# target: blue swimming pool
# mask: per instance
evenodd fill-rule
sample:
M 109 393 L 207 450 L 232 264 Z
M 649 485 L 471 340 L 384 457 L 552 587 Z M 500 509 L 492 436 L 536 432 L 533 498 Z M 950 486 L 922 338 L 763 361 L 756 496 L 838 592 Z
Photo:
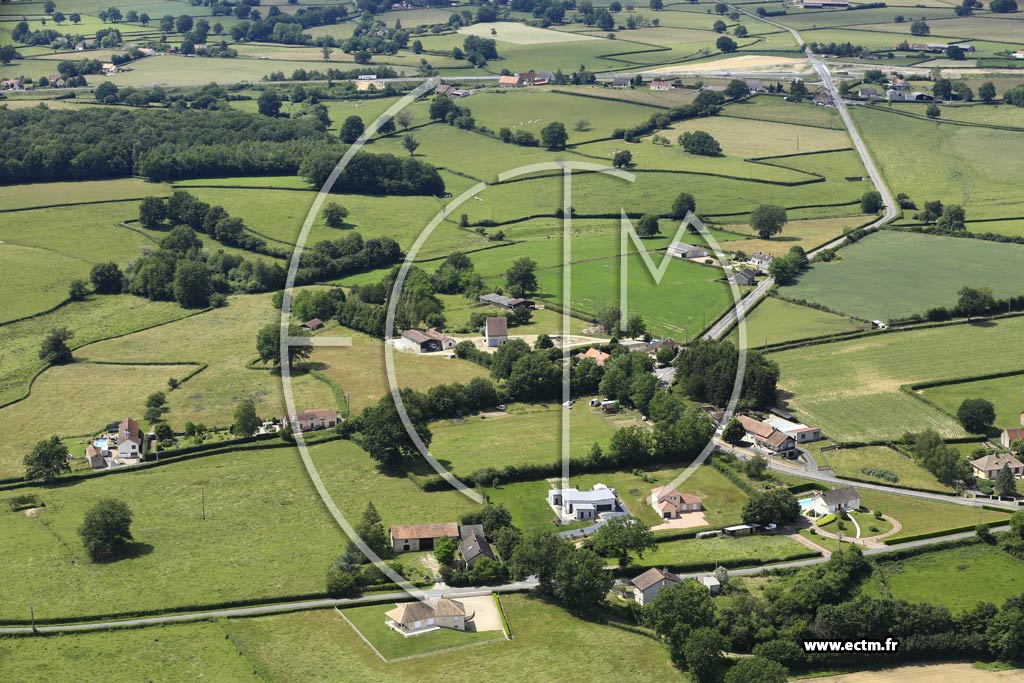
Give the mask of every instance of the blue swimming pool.
M 108 444 L 108 440 L 105 438 L 97 439 L 93 443 L 99 448 L 107 448 Z
M 805 498 L 803 499 L 799 499 L 798 502 L 802 511 L 809 510 L 813 502 L 813 498 Z

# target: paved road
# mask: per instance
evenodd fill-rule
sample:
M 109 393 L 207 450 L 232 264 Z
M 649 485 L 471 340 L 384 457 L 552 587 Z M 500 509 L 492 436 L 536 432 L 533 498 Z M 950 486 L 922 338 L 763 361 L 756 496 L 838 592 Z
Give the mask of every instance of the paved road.
M 199 621 L 221 618 L 248 617 L 342 606 L 351 606 L 384 600 L 406 601 L 410 599 L 409 593 L 401 592 L 378 594 L 346 599 L 323 599 L 272 604 L 130 619 L 109 621 L 38 626 L 35 632 L 40 633 L 80 632 Z M 500 592 L 511 592 L 533 589 L 538 583 L 533 579 L 491 587 L 445 588 L 441 590 L 424 589 L 430 597 L 456 597 L 463 595 L 479 594 L 483 591 Z M 27 635 L 33 632 L 31 627 L 0 627 L 0 635 Z
M 848 480 L 818 471 L 809 471 L 786 459 L 773 457 L 768 459 L 770 469 L 833 485 L 839 484 L 872 491 L 971 507 L 991 506 L 1013 511 L 1020 509 L 1016 504 L 1006 502 L 976 498 L 965 498 L 951 495 L 906 489 L 879 484 Z M 716 436 L 715 441 L 720 447 L 734 453 L 744 460 L 759 454 L 749 449 L 732 446 Z
M 876 190 L 881 194 L 885 208 L 884 215 L 866 227 L 872 228 L 893 221 L 899 215 L 899 208 L 870 155 L 847 109 L 847 104 L 840 95 L 828 67 L 806 46 L 804 50 L 810 63 L 821 79 L 822 83 L 830 92 L 843 122 Z M 774 283 L 773 278 L 766 278 L 761 284 L 717 322 L 704 334 L 703 339 L 720 339 L 737 323 L 737 309 L 745 313 L 767 294 Z M 735 10 L 755 19 L 787 31 L 793 36 L 799 46 L 805 44 L 797 30 L 751 13 L 739 6 L 730 6 Z M 807 254 L 812 257 L 824 249 L 835 248 L 843 244 L 847 239 L 843 236 Z

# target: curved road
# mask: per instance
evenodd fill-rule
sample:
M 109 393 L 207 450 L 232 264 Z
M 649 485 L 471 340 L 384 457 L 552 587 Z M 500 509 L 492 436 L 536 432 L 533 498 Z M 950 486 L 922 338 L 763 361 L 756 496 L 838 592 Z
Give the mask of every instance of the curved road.
M 885 207 L 885 213 L 866 228 L 874 228 L 892 221 L 899 215 L 899 208 L 870 155 L 848 111 L 846 103 L 840 95 L 837 87 L 826 65 L 806 45 L 804 51 L 809 62 L 821 79 L 823 85 L 829 92 L 851 139 L 874 186 L 881 196 Z M 704 339 L 720 339 L 736 324 L 739 312 L 746 314 L 759 300 L 765 296 L 774 284 L 773 278 L 767 278 L 735 307 L 731 309 L 703 335 Z M 797 30 L 747 11 L 740 6 L 730 5 L 732 9 L 755 19 L 789 32 L 798 44 L 804 46 L 802 38 Z M 838 247 L 846 241 L 845 235 L 807 254 L 811 258 L 822 250 Z

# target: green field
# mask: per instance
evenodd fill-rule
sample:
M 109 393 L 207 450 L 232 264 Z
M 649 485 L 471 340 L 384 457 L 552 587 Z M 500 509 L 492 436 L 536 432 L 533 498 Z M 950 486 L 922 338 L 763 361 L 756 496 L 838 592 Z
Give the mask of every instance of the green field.
M 771 296 L 762 301 L 746 319 L 747 347 L 754 347 L 823 335 L 852 331 L 861 326 L 856 321 L 834 314 L 795 304 Z M 729 338 L 738 344 L 738 332 L 734 329 Z
M 782 98 L 764 95 L 728 105 L 723 112 L 723 116 L 750 119 L 758 119 L 768 122 L 776 122 L 843 130 L 843 126 L 838 113 L 834 108 L 786 102 Z
M 837 441 L 870 440 L 895 437 L 906 432 L 933 428 L 948 437 L 965 436 L 955 419 L 899 390 L 901 385 L 946 378 L 955 378 L 1024 367 L 1024 356 L 1015 342 L 1024 327 L 1024 319 L 1014 318 L 987 325 L 959 325 L 876 335 L 860 339 L 795 349 L 769 355 L 781 366 L 780 388 L 792 395 L 788 402 L 805 423 L 821 426 L 827 436 Z
M 785 296 L 814 302 L 859 318 L 888 320 L 924 313 L 927 309 L 938 306 L 952 307 L 956 304 L 958 292 L 964 286 L 991 288 L 998 299 L 1024 293 L 1024 275 L 1014 266 L 1024 254 L 1024 247 L 979 240 L 890 231 L 881 231 L 843 249 L 839 261 L 817 264 L 799 278 L 797 284 L 781 289 Z
M 396 603 L 387 603 L 382 605 L 349 608 L 344 610 L 344 616 L 350 621 L 352 626 L 371 642 L 385 659 L 390 660 L 427 654 L 449 648 L 486 643 L 486 642 L 504 640 L 503 631 L 461 632 L 444 628 L 410 637 L 399 634 L 385 623 L 385 613 L 394 608 Z
M 820 467 L 829 466 L 839 478 L 850 477 L 885 484 L 895 484 L 901 486 L 947 493 L 951 490 L 941 483 L 929 472 L 910 458 L 891 448 L 882 446 L 868 446 L 868 447 L 815 452 L 814 457 Z M 898 476 L 898 481 L 894 482 L 866 473 L 864 469 L 886 470 Z
M 3 617 L 24 619 L 31 603 L 38 618 L 81 616 L 170 608 L 243 599 L 289 596 L 322 591 L 326 565 L 340 550 L 345 538 L 318 500 L 293 449 L 283 448 L 211 456 L 140 471 L 119 473 L 61 487 L 22 489 L 16 493 L 36 493 L 46 506 L 35 514 L 4 512 L 0 548 L 7 560 L 6 580 L 10 598 L 0 608 Z M 109 564 L 90 563 L 76 532 L 86 510 L 99 498 L 114 497 L 124 500 L 132 510 L 134 542 L 128 557 Z M 204 491 L 207 519 L 201 518 Z
M 134 683 L 138 681 L 160 681 L 164 683 L 193 683 L 198 680 L 227 681 L 234 683 L 258 683 L 262 680 L 253 670 L 253 666 L 226 635 L 222 625 L 211 622 L 121 630 L 115 633 L 100 632 L 28 638 L 10 638 L 0 640 L 0 678 L 10 681 L 17 680 L 26 683 L 40 683 L 85 677 L 116 683 Z M 131 656 L 122 656 L 130 650 Z
M 1024 201 L 1012 180 L 1024 170 L 1024 136 L 1018 132 L 952 125 L 891 114 L 883 108 L 855 107 L 851 114 L 893 192 L 906 192 L 921 208 L 925 200 L 940 199 L 947 204 L 958 203 L 963 205 L 969 218 L 1014 217 L 1024 215 Z
M 876 564 L 876 570 L 884 579 L 884 585 L 874 576 L 865 588 L 869 594 L 890 594 L 895 599 L 944 605 L 955 613 L 972 608 L 979 602 L 990 602 L 1000 606 L 1007 598 L 1015 597 L 1024 592 L 1024 574 L 1021 562 L 998 548 L 984 543 L 926 553 L 895 562 L 884 561 Z
M 431 424 L 434 437 L 430 451 L 449 469 L 459 474 L 467 474 L 481 468 L 492 467 L 499 469 L 509 466 L 532 464 L 552 464 L 561 462 L 561 424 L 563 408 L 556 402 L 554 406 L 511 405 L 505 414 L 487 413 L 486 419 L 474 416 L 461 421 L 447 420 Z M 570 457 L 583 459 L 595 441 L 607 449 L 609 439 L 616 429 L 631 424 L 640 424 L 635 413 L 623 413 L 608 417 L 587 405 L 582 398 L 570 412 Z M 504 443 L 513 436 L 521 443 L 518 448 L 510 450 L 491 446 Z
M 918 393 L 953 416 L 964 399 L 979 398 L 994 402 L 996 410 L 995 426 L 1001 429 L 1021 427 L 1021 413 L 1024 409 L 1024 379 L 1019 375 L 1014 376 L 945 385 L 921 389 Z
M 646 636 L 582 620 L 530 596 L 510 595 L 501 598 L 515 640 L 387 665 L 383 663 L 333 610 L 233 621 L 227 625 L 249 655 L 255 658 L 273 679 L 282 683 L 318 680 L 356 680 L 371 683 L 399 683 L 442 679 L 458 683 L 476 682 L 502 671 L 514 671 L 522 680 L 552 681 L 551 662 L 557 660 L 560 668 L 599 683 L 614 683 L 626 677 L 639 683 L 672 680 L 678 677 L 662 644 Z M 630 659 L 623 658 L 622 652 L 630 652 Z
M 786 536 L 764 535 L 738 538 L 720 537 L 701 539 L 684 539 L 659 543 L 653 551 L 646 552 L 642 558 L 634 556 L 632 564 L 638 568 L 637 573 L 643 567 L 663 567 L 673 565 L 686 565 L 702 563 L 727 562 L 755 565 L 761 562 L 778 562 L 809 550 Z

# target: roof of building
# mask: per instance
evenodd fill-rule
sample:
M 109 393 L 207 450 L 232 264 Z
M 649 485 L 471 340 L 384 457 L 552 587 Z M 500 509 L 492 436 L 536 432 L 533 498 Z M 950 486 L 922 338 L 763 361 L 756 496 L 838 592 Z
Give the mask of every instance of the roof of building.
M 841 488 L 817 492 L 817 495 L 821 497 L 824 502 L 829 505 L 845 505 L 854 501 L 859 501 L 860 496 L 855 488 L 848 486 Z
M 771 255 L 758 251 L 750 256 L 750 260 L 755 261 L 771 261 L 774 257 Z
M 656 506 L 661 511 L 670 511 L 674 510 L 673 504 L 667 501 L 663 501 Z
M 1011 440 L 1024 438 L 1024 428 L 1011 428 L 1004 430 L 1004 434 Z
M 385 612 L 385 616 L 396 622 L 404 625 L 419 621 L 425 621 L 435 616 L 435 610 L 432 606 L 422 602 L 417 601 L 406 603 L 397 603 L 395 609 Z
M 463 540 L 459 545 L 459 551 L 462 556 L 468 563 L 483 555 L 492 559 L 496 559 L 492 549 L 487 540 L 481 535 L 474 534 Z
M 764 88 L 760 81 L 754 80 L 748 80 L 744 82 L 748 89 L 757 90 L 763 90 Z
M 700 582 L 707 587 L 710 588 L 721 585 L 720 581 L 714 576 L 705 576 L 700 578 Z
M 681 582 L 680 578 L 674 574 L 662 569 L 654 567 L 633 578 L 630 582 L 639 590 L 643 591 L 661 581 L 666 580 L 672 582 Z
M 507 318 L 503 316 L 496 317 L 487 317 L 485 324 L 485 333 L 487 337 L 502 336 L 508 336 L 508 331 Z
M 422 330 L 414 329 L 410 329 L 403 331 L 402 336 L 409 340 L 421 345 L 432 340 L 432 338 Z
M 445 523 L 434 523 L 403 525 L 394 525 L 390 527 L 390 534 L 393 539 L 402 540 L 428 538 L 439 538 L 443 536 L 447 536 L 453 538 L 459 538 L 459 528 L 457 523 L 453 522 L 447 522 Z
M 478 297 L 479 301 L 496 305 L 511 308 L 526 303 L 530 303 L 530 301 L 522 298 L 510 297 L 496 293 L 488 293 Z
M 627 85 L 632 83 L 632 79 L 626 76 L 619 76 L 613 78 L 613 85 Z
M 499 85 L 519 85 L 521 82 L 521 77 L 517 75 L 508 75 L 504 76 L 499 76 Z
M 585 352 L 580 353 L 575 356 L 580 360 L 588 358 L 594 360 L 598 366 L 603 366 L 606 361 L 610 358 L 610 354 L 604 352 L 598 349 L 591 347 Z
M 652 498 L 658 500 L 664 497 L 675 495 L 680 496 L 682 495 L 676 488 L 668 485 L 652 489 Z
M 333 419 L 337 419 L 340 417 L 340 413 L 335 409 L 321 408 L 319 409 L 309 409 L 304 411 L 297 416 L 299 419 L 306 418 Z
M 464 540 L 469 538 L 475 534 L 482 536 L 485 536 L 484 527 L 480 524 L 470 524 L 468 525 L 460 525 L 459 529 L 460 537 Z
M 597 484 L 591 491 L 580 491 L 575 488 L 557 489 L 553 489 L 553 491 L 559 492 L 564 500 L 582 504 L 606 501 L 617 497 L 615 491 L 601 484 Z
M 654 80 L 650 82 L 650 87 L 660 87 L 671 86 L 673 82 L 666 80 Z
M 91 443 L 86 450 L 86 455 L 89 457 L 100 455 L 103 452 L 96 445 Z
M 744 268 L 734 273 L 735 278 L 739 280 L 751 281 L 752 282 L 756 280 L 756 273 L 748 268 Z
M 307 327 L 312 329 L 316 329 L 323 326 L 323 321 L 318 318 L 313 318 L 303 323 L 303 327 Z
M 425 335 L 429 338 L 444 342 L 451 338 L 436 328 L 430 328 L 426 330 Z
M 126 434 L 137 435 L 141 434 L 138 424 L 135 420 L 129 417 L 127 417 L 118 424 L 118 434 Z
M 434 605 L 434 611 L 436 616 L 441 617 L 466 616 L 466 611 L 462 602 L 446 598 L 438 599 Z
M 133 434 L 126 433 L 122 433 L 118 438 L 118 443 L 124 443 L 129 442 L 134 443 L 137 445 L 141 445 L 141 439 L 137 435 Z
M 674 251 L 689 252 L 694 250 L 701 251 L 707 251 L 702 247 L 683 242 L 672 242 L 667 249 L 670 251 Z
M 797 423 L 778 416 L 773 415 L 765 418 L 764 423 L 790 435 L 810 431 L 817 431 L 819 428 L 810 427 L 801 423 Z
M 773 428 L 771 435 L 765 439 L 765 443 L 772 447 L 777 448 L 783 445 L 787 439 L 793 438 L 783 432 Z
M 768 438 L 776 431 L 774 427 L 745 415 L 740 415 L 736 418 L 747 432 L 763 438 Z
M 1011 468 L 1024 467 L 1024 464 L 1012 454 L 1008 453 L 995 453 L 993 454 L 988 454 L 972 461 L 971 465 L 981 470 L 986 471 L 1001 469 L 1005 464 Z

